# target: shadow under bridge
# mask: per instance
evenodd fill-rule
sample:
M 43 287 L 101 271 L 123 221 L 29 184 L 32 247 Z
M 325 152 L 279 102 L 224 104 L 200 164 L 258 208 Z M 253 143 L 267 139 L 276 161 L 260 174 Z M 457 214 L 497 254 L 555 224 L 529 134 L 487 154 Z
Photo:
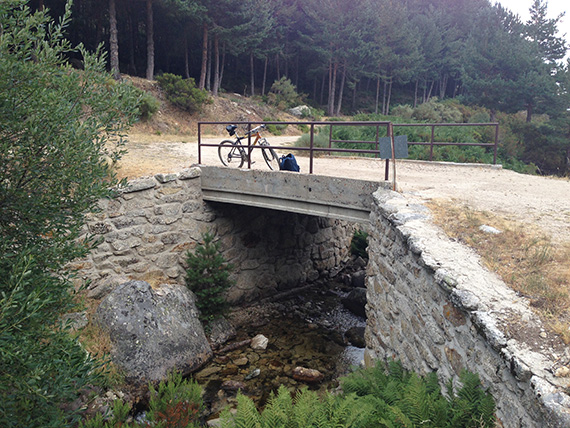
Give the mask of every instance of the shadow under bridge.
M 251 206 L 363 223 L 368 222 L 373 199 L 372 194 L 380 187 L 390 188 L 388 184 L 382 182 L 359 180 L 309 174 L 272 171 L 231 169 L 226 167 L 212 167 L 201 165 L 201 175 L 203 200 Z

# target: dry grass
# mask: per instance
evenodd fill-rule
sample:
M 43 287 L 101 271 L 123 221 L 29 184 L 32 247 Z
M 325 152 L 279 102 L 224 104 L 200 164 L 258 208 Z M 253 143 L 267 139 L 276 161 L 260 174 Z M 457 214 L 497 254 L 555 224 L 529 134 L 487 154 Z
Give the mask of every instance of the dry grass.
M 561 336 L 566 344 L 570 343 L 570 296 L 568 289 L 570 282 L 570 245 L 553 245 L 549 237 L 539 230 L 528 225 L 514 222 L 487 212 L 480 212 L 448 202 L 434 201 L 429 204 L 436 223 L 451 237 L 473 248 L 480 256 L 488 268 L 498 274 L 506 284 L 529 300 L 532 306 L 550 328 Z M 487 225 L 500 230 L 501 234 L 492 234 L 479 229 L 481 225 Z

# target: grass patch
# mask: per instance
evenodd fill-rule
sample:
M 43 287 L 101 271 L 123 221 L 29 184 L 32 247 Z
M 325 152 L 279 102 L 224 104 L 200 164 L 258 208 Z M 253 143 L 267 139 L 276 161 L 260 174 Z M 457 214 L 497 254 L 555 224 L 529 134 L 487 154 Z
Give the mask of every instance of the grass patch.
M 487 212 L 475 211 L 467 207 L 458 207 L 449 202 L 436 201 L 429 204 L 435 223 L 451 237 L 473 248 L 481 257 L 488 269 L 497 273 L 508 286 L 530 300 L 530 304 L 552 330 L 561 335 L 565 343 L 570 344 L 570 296 L 568 292 L 568 284 L 570 280 L 570 245 L 556 245 L 539 230 L 530 226 L 505 219 Z M 503 232 L 496 235 L 484 232 L 478 228 L 482 225 L 491 226 Z

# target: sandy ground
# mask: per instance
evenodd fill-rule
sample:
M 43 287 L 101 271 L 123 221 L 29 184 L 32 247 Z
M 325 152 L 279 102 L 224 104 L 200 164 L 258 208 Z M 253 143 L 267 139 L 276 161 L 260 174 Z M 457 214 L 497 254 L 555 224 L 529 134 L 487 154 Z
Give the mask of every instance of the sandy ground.
M 398 191 L 427 200 L 450 200 L 477 210 L 491 212 L 513 220 L 537 226 L 559 243 L 570 243 L 570 180 L 566 179 L 524 175 L 492 166 L 461 165 L 398 160 L 396 164 L 396 184 Z M 198 162 L 198 145 L 195 138 L 176 136 L 158 136 L 154 138 L 147 135 L 130 135 L 127 155 L 121 160 L 119 175 L 130 179 L 160 173 L 177 172 Z M 359 158 L 338 158 L 322 156 L 313 160 L 313 174 L 383 181 L 385 174 L 385 161 Z M 279 155 L 294 153 L 303 173 L 309 173 L 309 158 L 286 147 L 292 144 L 296 137 L 269 137 L 270 145 L 279 146 L 276 150 Z M 201 164 L 221 166 L 215 147 L 202 147 Z M 259 151 L 253 151 L 253 168 L 268 169 Z M 216 144 L 226 137 L 203 138 L 202 143 Z M 393 170 L 391 165 L 389 179 L 393 181 Z

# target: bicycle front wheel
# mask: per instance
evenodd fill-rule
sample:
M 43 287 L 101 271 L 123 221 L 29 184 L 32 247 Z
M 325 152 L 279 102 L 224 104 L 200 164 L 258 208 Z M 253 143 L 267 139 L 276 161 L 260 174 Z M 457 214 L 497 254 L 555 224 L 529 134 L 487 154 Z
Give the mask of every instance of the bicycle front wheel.
M 243 166 L 245 159 L 245 153 L 242 148 L 233 141 L 229 140 L 225 140 L 220 143 L 218 150 L 219 157 L 221 161 L 224 166 L 233 167 L 239 168 Z
M 266 163 L 271 170 L 279 170 L 279 159 L 277 154 L 274 150 L 273 148 L 263 148 L 261 149 L 263 157 Z

